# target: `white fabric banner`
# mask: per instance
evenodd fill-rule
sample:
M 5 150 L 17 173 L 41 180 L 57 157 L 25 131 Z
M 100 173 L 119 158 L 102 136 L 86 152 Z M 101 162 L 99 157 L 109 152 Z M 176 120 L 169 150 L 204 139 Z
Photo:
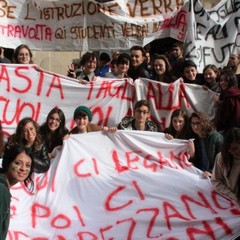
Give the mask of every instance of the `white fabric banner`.
M 93 122 L 103 126 L 117 126 L 121 119 L 127 115 L 132 115 L 134 101 L 142 99 L 146 99 L 150 102 L 151 108 L 151 117 L 154 122 L 162 124 L 163 128 L 169 125 L 172 110 L 183 107 L 189 114 L 196 110 L 205 112 L 211 119 L 214 115 L 214 108 L 212 99 L 215 92 L 203 90 L 202 86 L 190 84 L 184 84 L 181 79 L 171 84 L 167 84 L 147 79 L 139 79 L 132 83 L 131 79 L 126 80 L 99 78 L 95 81 L 85 85 L 81 84 L 77 80 L 53 73 L 36 70 L 36 65 L 6 65 L 2 64 L 0 67 L 0 119 L 6 136 L 13 133 L 19 121 L 26 116 L 31 117 L 40 124 L 46 121 L 47 115 L 52 108 L 56 106 L 62 109 L 65 114 L 67 123 L 67 128 L 72 129 L 74 125 L 73 117 L 73 113 L 76 107 L 80 105 L 85 105 L 89 107 L 93 114 Z
M 39 239 L 44 240 L 72 240 L 76 239 L 83 240 L 114 239 L 118 240 L 167 239 L 181 240 L 190 239 L 200 240 L 205 239 L 235 239 L 240 233 L 240 206 L 225 198 L 214 191 L 209 179 L 203 179 L 200 172 L 189 163 L 186 157 L 187 141 L 181 140 L 166 140 L 163 133 L 133 131 L 118 131 L 112 134 L 106 134 L 99 132 L 71 136 L 64 144 L 63 151 L 59 152 L 53 161 L 49 171 L 45 174 L 35 175 L 35 190 L 31 195 L 19 184 L 11 190 L 12 195 L 11 214 L 11 221 L 7 240 Z
M 171 84 L 163 83 L 147 79 L 139 79 L 135 81 L 135 86 L 137 94 L 137 99 L 148 99 L 151 106 L 151 117 L 154 121 L 162 124 L 163 128 L 167 127 L 170 123 L 171 113 L 175 110 L 180 108 L 185 109 L 189 117 L 193 111 L 199 111 L 203 112 L 213 119 L 215 115 L 215 110 L 214 106 L 213 97 L 216 93 L 209 90 L 204 90 L 202 86 L 193 84 L 185 84 L 182 79 L 180 79 Z
M 199 72 L 202 72 L 203 68 L 208 64 L 214 64 L 218 67 L 222 67 L 226 65 L 231 53 L 240 54 L 240 28 L 239 23 L 240 9 L 238 0 L 221 0 L 217 5 L 210 9 L 204 9 L 200 1 L 198 0 L 190 0 L 184 8 L 188 10 L 187 19 L 187 34 L 184 42 L 186 46 L 186 58 L 192 59 L 197 64 Z
M 1 21 L 0 26 L 0 43 L 4 43 L 4 47 L 14 48 L 23 43 L 28 44 L 31 49 L 36 50 L 56 50 L 61 51 L 113 49 L 128 49 L 134 45 L 144 45 L 156 39 L 167 37 L 172 37 L 182 41 L 186 30 L 186 17 L 184 13 L 180 13 L 178 17 L 174 18 L 177 11 L 177 0 L 170 1 L 160 0 L 145 1 L 125 0 L 96 1 L 86 0 L 75 1 L 71 0 L 46 1 L 38 0 L 5 0 L 0 2 L 0 17 Z

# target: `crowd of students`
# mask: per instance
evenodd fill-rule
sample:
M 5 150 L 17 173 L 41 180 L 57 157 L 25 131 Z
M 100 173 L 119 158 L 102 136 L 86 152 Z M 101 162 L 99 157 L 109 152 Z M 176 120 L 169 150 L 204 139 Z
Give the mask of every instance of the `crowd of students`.
M 130 78 L 134 81 L 138 78 L 148 78 L 153 80 L 170 84 L 181 77 L 185 83 L 201 85 L 206 91 L 213 90 L 216 94 L 213 100 L 216 107 L 216 115 L 213 121 L 206 114 L 196 111 L 189 116 L 185 110 L 180 108 L 172 112 L 170 124 L 166 129 L 150 120 L 150 105 L 146 99 L 135 102 L 132 116 L 123 116 L 117 126 L 99 126 L 92 122 L 92 111 L 86 106 L 78 106 L 72 115 L 76 125 L 73 129 L 67 129 L 65 125 L 65 115 L 61 109 L 55 108 L 50 111 L 45 122 L 41 126 L 30 117 L 25 117 L 18 123 L 15 133 L 11 135 L 6 143 L 3 142 L 2 128 L 0 123 L 0 153 L 3 159 L 0 171 L 0 197 L 5 196 L 0 202 L 0 209 L 9 209 L 10 199 L 9 188 L 19 181 L 25 181 L 28 188 L 31 181 L 32 172 L 39 173 L 46 173 L 51 165 L 51 159 L 55 157 L 55 148 L 62 149 L 63 141 L 73 134 L 82 134 L 95 131 L 107 131 L 114 132 L 118 130 L 130 130 L 164 132 L 167 139 L 184 139 L 189 140 L 189 160 L 196 167 L 203 171 L 202 176 L 206 178 L 210 178 L 217 191 L 235 201 L 240 203 L 240 91 L 239 87 L 240 61 L 240 55 L 236 57 L 232 55 L 227 66 L 220 70 L 213 64 L 206 65 L 202 74 L 198 74 L 196 63 L 184 58 L 183 46 L 177 42 L 172 45 L 170 51 L 167 55 L 161 54 L 155 54 L 147 58 L 145 49 L 140 46 L 135 46 L 130 49 L 130 54 L 123 52 L 115 51 L 110 59 L 107 53 L 101 54 L 99 58 L 92 52 L 85 53 L 81 59 L 79 66 L 70 65 L 67 75 L 73 78 L 77 78 L 81 84 L 87 84 L 98 76 L 109 78 Z M 21 64 L 29 64 L 33 63 L 31 51 L 27 45 L 21 45 L 15 49 L 14 62 Z M 9 211 L 2 211 L 0 226 L 4 229 L 2 234 L 6 234 L 9 218 Z

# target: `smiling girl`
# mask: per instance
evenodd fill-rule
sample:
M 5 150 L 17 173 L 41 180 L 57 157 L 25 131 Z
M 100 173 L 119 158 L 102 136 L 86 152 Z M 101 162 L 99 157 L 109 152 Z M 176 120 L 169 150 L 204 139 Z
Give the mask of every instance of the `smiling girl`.
M 24 118 L 18 123 L 16 131 L 13 135 L 10 136 L 7 145 L 12 145 L 19 144 L 24 146 L 27 152 L 32 153 L 34 157 L 34 172 L 39 173 L 44 173 L 49 170 L 50 164 L 50 160 L 48 156 L 48 150 L 45 142 L 42 138 L 40 133 L 38 124 L 31 118 L 29 117 L 25 117 L 27 118 Z
M 30 191 L 33 187 L 33 182 L 31 177 L 33 170 L 33 157 L 29 154 L 25 150 L 24 146 L 14 145 L 6 147 L 4 153 L 2 163 L 2 168 L 0 168 L 0 239 L 6 239 L 7 234 L 9 225 L 10 215 L 10 203 L 11 199 L 10 188 L 19 182 L 24 181 L 25 186 L 29 188 Z

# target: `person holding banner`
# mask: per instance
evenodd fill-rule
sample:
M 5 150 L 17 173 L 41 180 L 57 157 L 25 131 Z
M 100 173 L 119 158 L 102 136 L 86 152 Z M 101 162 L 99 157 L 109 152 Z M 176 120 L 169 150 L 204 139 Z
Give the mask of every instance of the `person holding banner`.
M 203 78 L 205 83 L 204 84 L 206 88 L 217 93 L 220 93 L 221 91 L 221 89 L 219 83 L 219 78 L 220 72 L 218 68 L 214 65 L 213 64 L 209 64 L 205 66 L 203 70 Z
M 33 182 L 31 178 L 33 171 L 33 157 L 26 151 L 24 146 L 18 145 L 12 145 L 14 146 L 9 146 L 5 149 L 2 162 L 2 166 L 0 169 L 0 239 L 5 240 L 7 236 L 10 218 L 10 210 L 11 194 L 9 189 L 16 184 L 20 182 L 24 181 L 25 186 L 31 191 L 33 187 Z
M 124 117 L 119 124 L 117 128 L 120 130 L 135 130 L 148 131 L 152 131 L 156 132 L 160 130 L 158 128 L 157 126 L 153 121 L 149 120 L 148 119 L 150 115 L 150 104 L 145 100 L 139 100 L 141 101 L 137 101 L 134 107 L 134 116 L 128 117 Z
M 227 131 L 224 137 L 224 141 L 223 143 L 222 150 L 216 157 L 215 164 L 213 170 L 211 181 L 215 189 L 221 194 L 239 203 L 240 203 L 240 128 L 232 128 Z
M 214 100 L 216 104 L 217 110 L 216 108 L 215 124 L 218 131 L 220 131 L 224 132 L 233 127 L 240 127 L 240 90 L 238 86 L 237 81 L 236 75 L 232 70 L 228 69 L 225 69 L 221 71 L 220 76 L 220 81 L 221 93 L 219 98 L 219 100 L 217 96 Z
M 201 76 L 199 73 L 198 75 L 197 66 L 192 60 L 185 60 L 183 63 L 183 77 L 184 83 L 193 84 L 203 85 L 202 84 Z
M 49 158 L 50 158 L 54 157 L 52 151 L 53 151 L 55 147 L 60 147 L 63 145 L 63 141 L 64 139 L 67 135 L 68 134 L 68 130 L 65 125 L 65 116 L 62 110 L 56 107 L 57 108 L 53 108 L 48 114 L 47 117 L 46 122 L 41 125 L 40 128 L 40 132 L 43 138 L 44 139 L 45 139 L 48 150 L 49 154 L 48 152 Z
M 194 135 L 195 155 L 191 160 L 195 166 L 203 171 L 203 178 L 211 177 L 211 173 L 214 166 L 215 158 L 217 154 L 221 151 L 223 141 L 223 137 L 220 133 L 215 130 L 211 121 L 207 115 L 202 112 L 193 112 L 190 117 L 190 122 Z
M 83 69 L 78 76 L 77 79 L 79 79 L 80 83 L 85 84 L 91 81 L 95 80 L 95 74 L 97 67 L 98 63 L 98 59 L 96 55 L 95 54 L 90 52 L 86 52 L 82 57 L 80 61 L 80 65 L 82 68 Z M 76 78 L 76 74 L 74 69 L 72 65 L 69 69 L 67 74 L 69 77 Z
M 22 44 L 20 45 L 15 49 L 13 59 L 14 57 L 14 63 L 23 64 L 33 64 L 33 59 L 32 61 L 33 55 L 29 47 L 27 46 L 29 45 Z
M 7 147 L 12 146 L 17 144 L 22 145 L 25 147 L 27 153 L 29 153 L 33 154 L 34 160 L 34 172 L 39 173 L 43 173 L 47 172 L 50 166 L 50 160 L 48 156 L 48 150 L 45 142 L 42 138 L 41 134 L 40 133 L 38 124 L 31 118 L 29 117 L 25 117 L 18 123 L 17 128 L 15 133 L 10 136 L 8 141 L 7 143 Z
M 170 63 L 167 57 L 164 55 L 155 54 L 153 57 L 153 75 L 152 79 L 157 81 L 167 83 L 171 83 L 175 81 L 176 79 L 177 78 L 173 76 L 171 72 L 172 68 Z
M 72 129 L 69 133 L 70 134 L 81 134 L 91 132 L 100 131 L 104 129 L 102 127 L 95 124 L 91 123 L 92 117 L 92 113 L 90 109 L 88 107 L 84 106 L 79 106 L 75 109 L 74 113 L 73 118 L 75 121 L 77 126 Z
M 129 77 L 133 79 L 134 81 L 138 78 L 150 78 L 150 75 L 147 69 L 147 63 L 145 60 L 145 55 L 146 53 L 143 47 L 139 46 L 134 46 L 130 49 L 131 53 L 131 64 L 128 73 Z
M 177 109 L 173 111 L 171 115 L 170 124 L 164 131 L 166 138 L 170 140 L 175 138 L 180 139 L 189 139 L 190 137 L 190 133 L 188 116 L 186 111 L 182 109 Z
M 129 68 L 131 60 L 130 56 L 126 53 L 121 53 L 118 57 L 116 61 L 116 64 L 117 68 L 115 72 L 111 72 L 107 73 L 107 77 L 105 74 L 105 77 L 112 78 L 129 78 L 128 73 Z

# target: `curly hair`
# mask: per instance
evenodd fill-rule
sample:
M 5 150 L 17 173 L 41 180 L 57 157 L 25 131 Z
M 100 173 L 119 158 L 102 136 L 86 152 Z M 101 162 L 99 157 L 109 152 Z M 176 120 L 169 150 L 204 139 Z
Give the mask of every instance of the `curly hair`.
M 207 136 L 207 134 L 213 130 L 214 130 L 214 126 L 211 120 L 210 119 L 206 114 L 202 112 L 197 111 L 192 113 L 189 119 L 190 123 L 191 123 L 193 117 L 194 119 L 194 117 L 199 119 L 202 129 L 202 134 L 203 136 Z
M 33 119 L 29 117 L 26 117 L 21 120 L 20 121 L 17 126 L 16 131 L 14 134 L 9 137 L 8 145 L 12 145 L 17 144 L 26 146 L 27 142 L 24 135 L 24 127 L 25 127 L 27 123 L 32 123 L 36 131 L 36 137 L 34 141 L 33 148 L 33 150 L 34 152 L 39 150 L 42 146 L 43 141 L 39 130 L 39 125 Z

